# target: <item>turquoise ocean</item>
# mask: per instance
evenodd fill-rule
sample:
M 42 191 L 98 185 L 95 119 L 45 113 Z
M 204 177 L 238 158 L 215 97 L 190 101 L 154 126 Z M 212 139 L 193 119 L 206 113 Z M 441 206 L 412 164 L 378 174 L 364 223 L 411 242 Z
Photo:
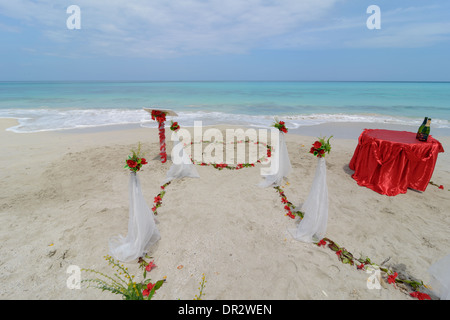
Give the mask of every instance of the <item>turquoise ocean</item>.
M 7 130 L 21 133 L 60 130 L 130 124 L 154 128 L 157 124 L 143 108 L 172 109 L 179 115 L 172 120 L 178 121 L 182 126 L 192 126 L 195 121 L 202 121 L 202 125 L 232 124 L 259 127 L 270 127 L 275 117 L 286 122 L 289 129 L 332 122 L 361 122 L 419 126 L 425 116 L 432 117 L 432 128 L 450 129 L 450 82 L 0 82 L 0 118 L 13 118 L 18 120 L 19 124 Z

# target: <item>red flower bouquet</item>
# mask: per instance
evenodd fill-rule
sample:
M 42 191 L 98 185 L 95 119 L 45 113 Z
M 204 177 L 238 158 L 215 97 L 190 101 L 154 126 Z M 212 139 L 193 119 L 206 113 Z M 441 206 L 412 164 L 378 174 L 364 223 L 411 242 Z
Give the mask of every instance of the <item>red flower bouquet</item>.
M 166 119 L 166 113 L 162 111 L 156 110 L 152 110 L 151 114 L 152 120 L 155 120 L 159 122 L 164 122 Z
M 174 122 L 172 121 L 170 129 L 173 131 L 176 131 L 180 129 L 180 127 L 178 123 L 176 122 Z
M 285 122 L 283 121 L 276 121 L 274 125 L 273 126 L 283 132 L 286 133 L 288 132 L 288 130 L 285 125 Z
M 325 138 L 321 138 L 313 143 L 311 149 L 310 148 L 310 153 L 320 158 L 325 156 L 325 153 L 330 153 L 331 149 L 331 145 L 330 145 L 329 141 L 332 137 L 332 136 L 326 141 L 325 142 Z
M 141 157 L 140 152 L 141 146 L 140 142 L 137 151 L 132 150 L 132 155 L 127 157 L 129 158 L 126 160 L 126 164 L 124 168 L 126 168 L 133 172 L 136 172 L 140 171 L 141 167 L 146 164 L 148 163 L 145 158 Z

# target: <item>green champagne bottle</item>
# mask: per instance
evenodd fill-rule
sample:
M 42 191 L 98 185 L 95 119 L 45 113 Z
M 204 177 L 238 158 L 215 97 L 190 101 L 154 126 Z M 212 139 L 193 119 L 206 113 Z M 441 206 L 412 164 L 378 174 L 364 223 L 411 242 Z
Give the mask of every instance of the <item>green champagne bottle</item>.
M 428 117 L 425 117 L 422 124 L 421 125 L 418 130 L 416 135 L 416 139 L 419 139 L 420 134 L 424 127 L 425 127 Z
M 431 118 L 429 118 L 428 117 L 427 122 L 424 127 L 421 131 L 419 135 L 419 139 L 417 140 L 421 141 L 426 142 L 430 133 L 430 128 Z

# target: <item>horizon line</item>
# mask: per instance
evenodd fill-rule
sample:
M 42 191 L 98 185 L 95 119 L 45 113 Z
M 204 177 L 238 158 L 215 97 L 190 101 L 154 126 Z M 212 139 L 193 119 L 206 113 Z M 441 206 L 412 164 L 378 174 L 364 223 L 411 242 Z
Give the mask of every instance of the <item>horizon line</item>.
M 391 83 L 449 83 L 450 80 L 0 80 L 0 83 L 17 82 L 83 82 L 89 82 L 122 83 L 138 83 L 175 82 L 368 82 Z

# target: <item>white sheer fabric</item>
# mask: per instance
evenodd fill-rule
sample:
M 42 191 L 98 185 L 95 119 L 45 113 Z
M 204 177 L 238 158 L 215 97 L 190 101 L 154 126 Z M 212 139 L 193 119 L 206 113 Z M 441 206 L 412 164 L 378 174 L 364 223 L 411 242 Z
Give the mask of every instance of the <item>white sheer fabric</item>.
M 123 262 L 130 262 L 145 255 L 148 251 L 160 238 L 160 234 L 155 222 L 154 215 L 147 205 L 143 196 L 139 179 L 135 172 L 131 172 L 129 183 L 129 196 L 130 200 L 129 209 L 128 233 L 126 237 L 120 235 L 112 237 L 109 241 L 110 255 L 116 259 Z
M 195 166 L 190 159 L 184 149 L 182 144 L 179 140 L 179 135 L 174 131 L 172 135 L 173 146 L 172 153 L 171 151 L 172 164 L 167 173 L 166 178 L 163 182 L 164 184 L 174 179 L 185 177 L 199 178 L 199 175 Z
M 431 265 L 428 271 L 431 276 L 430 284 L 434 293 L 442 300 L 450 300 L 450 254 L 449 254 L 438 261 Z
M 272 145 L 273 149 L 274 149 L 271 155 L 271 163 L 270 168 L 261 173 L 263 180 L 258 186 L 263 187 L 277 186 L 281 185 L 284 178 L 288 176 L 292 169 L 292 168 L 287 148 L 285 141 L 284 133 L 279 132 L 278 137 L 278 145 Z
M 302 206 L 301 210 L 304 214 L 304 218 L 301 220 L 296 229 L 289 230 L 293 237 L 297 240 L 305 242 L 316 242 L 322 239 L 325 235 L 327 226 L 328 212 L 328 191 L 326 179 L 326 165 L 325 158 L 318 158 L 318 161 L 314 178 L 310 192 L 306 201 Z

